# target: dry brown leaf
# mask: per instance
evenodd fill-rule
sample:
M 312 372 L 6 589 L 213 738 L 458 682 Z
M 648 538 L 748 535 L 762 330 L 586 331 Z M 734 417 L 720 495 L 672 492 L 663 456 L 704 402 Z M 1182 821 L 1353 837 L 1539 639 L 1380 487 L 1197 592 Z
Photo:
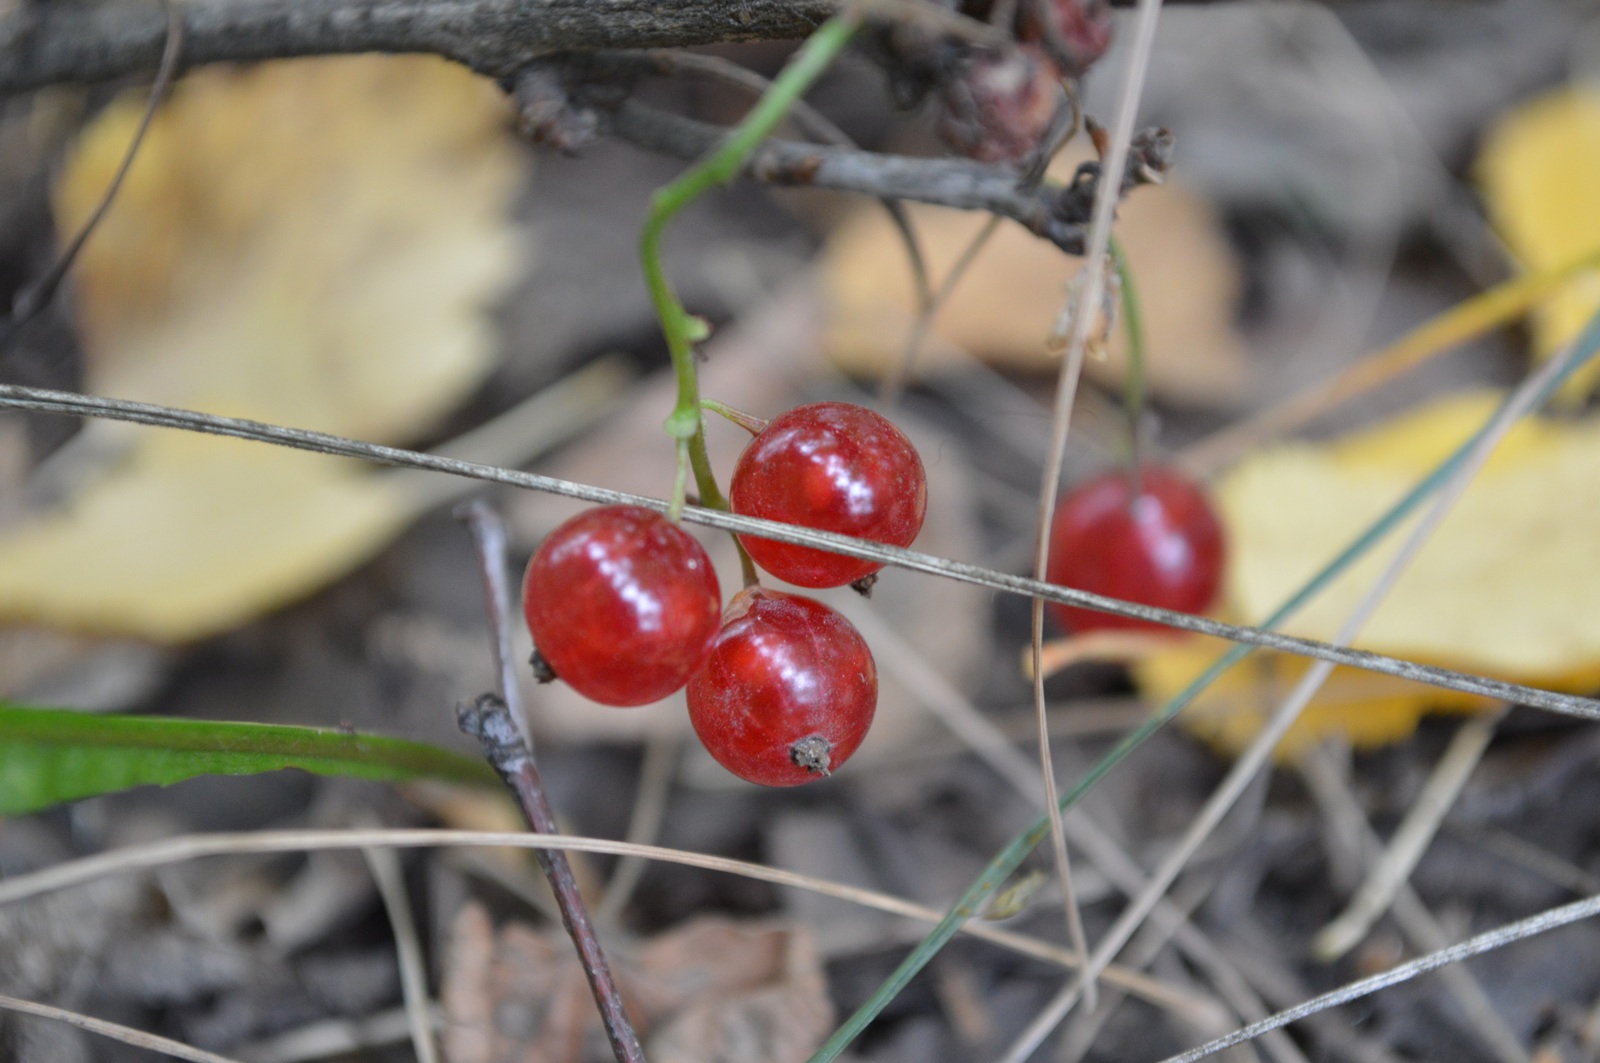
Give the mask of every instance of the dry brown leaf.
M 1251 380 L 1245 344 L 1232 319 L 1242 286 L 1237 265 L 1211 206 L 1179 183 L 1137 190 L 1120 209 L 1116 233 L 1131 266 L 1143 310 L 1150 386 L 1156 396 L 1179 403 L 1233 408 L 1251 396 Z M 1002 223 L 939 314 L 918 365 L 929 369 L 951 361 L 961 349 L 1003 369 L 1052 370 L 1060 358 L 1045 343 L 1080 262 L 1014 224 Z M 862 209 L 831 235 L 820 265 L 820 281 L 828 303 L 825 345 L 830 358 L 851 374 L 878 378 L 898 362 L 912 321 L 916 295 L 899 233 L 879 210 Z M 936 287 L 984 223 L 983 217 L 933 207 L 907 205 Z M 1086 369 L 1100 380 L 1119 385 L 1126 361 L 1126 335 L 1119 327 L 1105 362 L 1091 362 Z M 1075 159 L 1054 168 L 1058 177 L 1070 176 Z
M 803 1063 L 832 1029 L 834 1015 L 819 959 L 806 930 L 778 921 L 739 921 L 710 917 L 693 921 L 630 949 L 608 944 L 610 964 L 631 1019 L 651 1060 L 669 1063 Z M 569 939 L 559 929 L 542 934 L 515 922 L 495 932 L 482 906 L 471 903 L 456 917 L 441 986 L 447 1021 L 442 1041 L 451 1063 L 573 1063 L 608 1057 L 596 1008 Z
M 485 311 L 512 278 L 515 240 L 507 217 L 523 168 L 506 128 L 506 106 L 491 86 L 440 59 L 362 57 L 201 71 L 184 80 L 156 119 L 118 200 L 87 246 L 75 274 L 91 391 L 385 441 L 413 438 L 451 408 L 489 368 L 494 345 Z M 412 502 L 356 465 L 256 445 L 102 423 L 91 426 L 55 464 L 69 501 L 0 537 L 0 618 L 179 642 L 213 633 L 306 593 L 367 557 L 411 517 Z M 74 230 L 105 189 L 138 120 L 142 96 L 113 103 L 87 130 L 56 191 L 60 228 Z

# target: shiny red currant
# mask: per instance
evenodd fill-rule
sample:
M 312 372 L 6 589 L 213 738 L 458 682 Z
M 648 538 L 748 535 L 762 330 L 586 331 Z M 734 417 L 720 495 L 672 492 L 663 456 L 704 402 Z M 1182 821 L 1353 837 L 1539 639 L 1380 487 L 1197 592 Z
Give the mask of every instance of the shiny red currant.
M 921 529 L 926 509 L 926 480 L 923 465 L 910 441 L 889 421 L 864 407 L 838 402 L 823 402 L 797 407 L 772 420 L 741 455 L 730 484 L 729 503 L 735 513 L 816 528 L 898 546 L 909 546 Z M 799 586 L 814 588 L 840 586 L 858 581 L 882 568 L 881 564 L 750 536 L 739 536 L 755 563 L 773 576 Z
M 754 587 L 735 595 L 709 660 L 688 684 L 687 696 L 691 722 L 703 745 L 719 763 L 744 780 L 767 786 L 794 786 L 819 778 L 842 765 L 858 748 L 874 716 L 877 692 L 876 666 L 864 639 L 845 618 L 827 606 L 806 597 Z
M 656 511 L 636 506 L 605 506 L 588 511 L 562 524 L 546 538 L 529 564 L 523 587 L 524 611 L 538 653 L 555 674 L 591 700 L 612 706 L 636 706 L 656 701 L 683 687 L 709 655 L 719 627 L 721 599 L 717 578 L 705 551 L 692 537 Z
M 1213 603 L 1221 583 L 1224 560 L 1224 536 L 1219 522 L 1203 490 L 1169 469 L 1147 466 L 1134 471 L 1118 470 L 1103 474 L 1079 486 L 1060 501 L 1052 527 L 1048 579 L 1053 583 L 1130 601 L 1191 613 L 1203 611 Z M 1167 630 L 1160 625 L 1052 603 L 1049 610 L 1063 626 L 1075 632 L 1103 629 Z

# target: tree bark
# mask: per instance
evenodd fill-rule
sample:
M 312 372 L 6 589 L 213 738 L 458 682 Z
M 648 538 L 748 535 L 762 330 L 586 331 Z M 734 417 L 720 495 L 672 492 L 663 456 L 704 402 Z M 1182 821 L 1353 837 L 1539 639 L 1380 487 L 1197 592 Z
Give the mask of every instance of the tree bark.
M 837 7 L 829 0 L 242 0 L 183 0 L 184 66 L 364 52 L 438 54 L 495 78 L 508 77 L 536 57 L 560 51 L 605 48 L 661 48 L 758 39 L 798 39 L 806 36 Z M 116 2 L 93 8 L 45 0 L 23 0 L 14 12 L 0 21 L 0 95 L 62 83 L 89 83 L 155 69 L 167 35 L 167 16 L 159 4 Z

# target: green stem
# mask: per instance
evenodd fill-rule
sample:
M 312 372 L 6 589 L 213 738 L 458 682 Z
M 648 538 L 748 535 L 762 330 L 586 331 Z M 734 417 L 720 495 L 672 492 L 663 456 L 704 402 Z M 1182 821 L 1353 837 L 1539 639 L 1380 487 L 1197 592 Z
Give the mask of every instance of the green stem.
M 1119 281 L 1120 296 L 1128 343 L 1128 364 L 1124 387 L 1124 405 L 1129 431 L 1129 469 L 1139 469 L 1142 456 L 1142 420 L 1146 399 L 1146 340 L 1141 306 L 1132 270 L 1116 237 L 1112 235 L 1110 246 L 1111 259 Z M 1135 494 L 1141 485 L 1135 483 Z
M 810 1059 L 809 1063 L 832 1063 L 840 1054 L 960 929 L 964 923 L 978 913 L 1049 833 L 1048 817 L 1042 815 L 1003 849 L 959 898 L 954 907 L 875 992 Z M 1409 514 L 1446 483 L 1498 417 L 1494 416 L 1277 610 L 1260 626 L 1271 630 L 1284 622 L 1405 520 Z M 1240 644 L 1224 654 L 1154 716 L 1120 742 L 1060 798 L 1059 805 L 1064 814 L 1118 764 L 1191 703 L 1220 676 L 1255 651 L 1255 647 Z M 1543 403 L 1582 366 L 1589 363 L 1600 349 L 1600 317 L 1597 313 L 1574 344 L 1578 351 L 1567 366 L 1541 388 L 1535 402 Z
M 667 278 L 661 258 L 661 243 L 667 223 L 699 195 L 736 177 L 750 154 L 773 132 L 792 106 L 841 52 L 856 30 L 858 19 L 848 12 L 829 19 L 805 42 L 768 91 L 714 153 L 654 194 L 650 213 L 642 232 L 640 252 L 647 287 L 668 344 L 678 387 L 677 402 L 664 427 L 673 439 L 687 442 L 687 460 L 692 469 L 702 505 L 723 510 L 727 507 L 713 474 L 706 451 L 694 343 L 707 335 L 703 321 L 688 314 Z M 681 514 L 687 482 L 680 472 L 669 512 L 675 518 Z M 686 458 L 680 447 L 680 464 Z
M 704 399 L 700 402 L 702 409 L 719 415 L 754 435 L 759 435 L 770 422 L 765 419 L 759 418 L 715 400 Z

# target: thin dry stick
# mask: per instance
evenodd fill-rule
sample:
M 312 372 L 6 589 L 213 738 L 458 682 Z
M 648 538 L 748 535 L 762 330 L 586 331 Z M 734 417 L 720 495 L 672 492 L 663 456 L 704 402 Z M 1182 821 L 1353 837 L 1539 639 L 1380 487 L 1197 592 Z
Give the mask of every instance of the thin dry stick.
M 881 665 L 898 679 L 955 735 L 1028 803 L 1039 801 L 1044 790 L 1035 765 L 1012 746 L 1006 736 L 872 609 L 855 613 L 852 618 L 868 638 Z M 1246 1022 L 1268 1015 L 1268 1008 L 1226 958 L 1182 913 L 1163 900 L 1152 913 L 1196 967 L 1208 974 L 1221 997 Z M 1070 842 L 1085 852 L 1093 865 L 1119 890 L 1129 897 L 1136 896 L 1146 883 L 1141 868 L 1083 808 L 1077 808 L 1063 819 L 1063 828 Z M 1293 1048 L 1285 1039 L 1272 1045 L 1280 1059 L 1293 1059 Z
M 1046 678 L 1076 664 L 1092 661 L 1135 661 L 1171 649 L 1172 638 L 1166 633 L 1119 629 L 1103 629 L 1054 640 L 1042 646 L 1041 663 Z M 1031 678 L 1033 666 L 1032 653 L 1026 653 L 1023 664 L 1025 671 Z
M 1077 1025 L 1069 1025 L 1057 1056 L 1057 1063 L 1078 1063 L 1092 1050 L 1100 1032 L 1127 997 L 1120 991 L 1105 993 L 1096 1009 L 1079 1013 Z M 1148 967 L 1165 951 L 1179 923 L 1163 918 L 1159 910 L 1129 946 L 1128 964 L 1138 970 Z M 1288 1036 L 1279 1030 L 1263 1037 L 1263 1046 L 1269 1056 L 1278 1063 L 1310 1063 Z M 1169 909 L 1185 920 L 1209 894 L 1212 883 L 1206 883 L 1203 888 L 1179 889 L 1166 902 Z M 1269 1011 L 1263 1006 L 1251 1021 L 1266 1017 Z M 1250 1060 L 1257 1058 L 1252 1051 Z
M 1373 831 L 1325 744 L 1315 747 L 1298 765 L 1308 787 L 1330 825 L 1330 836 L 1343 858 L 1354 865 L 1375 862 L 1382 850 L 1382 844 Z M 1471 971 L 1461 967 L 1448 967 L 1439 974 L 1449 992 L 1455 996 L 1466 1021 L 1499 1060 L 1509 1063 L 1526 1063 L 1528 1054 Z M 1433 952 L 1448 946 L 1451 941 L 1440 923 L 1410 886 L 1403 883 L 1396 889 L 1392 902 L 1393 916 L 1411 945 L 1420 952 Z
M 1419 682 L 1441 688 L 1488 697 L 1592 721 L 1600 721 L 1600 701 L 1405 660 L 1376 653 L 1108 597 L 937 556 L 811 528 L 687 505 L 682 514 L 686 522 L 740 535 L 752 535 L 1074 607 L 1088 609 Z M 517 470 L 364 442 L 330 434 L 158 405 L 45 389 L 0 384 L 0 407 L 74 416 L 88 416 L 228 437 L 546 492 L 601 504 L 636 505 L 666 511 L 667 501 Z
M 1191 1063 L 1311 1015 L 1370 995 L 1437 969 L 1600 914 L 1600 897 L 1591 897 L 1508 924 L 1370 977 L 1353 982 L 1201 1046 L 1170 1057 L 1161 1063 Z
M 936 291 L 919 293 L 919 306 L 900 354 L 881 384 L 878 397 L 879 405 L 887 410 L 897 404 L 911 375 L 918 353 L 939 310 L 948 300 L 964 275 L 998 227 L 1001 218 L 991 215 L 958 256 Z
M 1505 829 L 1482 824 L 1472 827 L 1462 828 L 1446 825 L 1452 834 L 1577 896 L 1584 896 L 1600 892 L 1600 877 L 1541 847 Z
M 618 1063 L 644 1063 L 645 1058 L 618 991 L 565 853 L 539 848 L 536 855 L 560 907 L 563 922 L 575 946 Z M 557 828 L 532 756 L 516 729 L 505 703 L 495 694 L 483 694 L 472 706 L 463 706 L 458 713 L 462 730 L 480 739 L 487 759 L 508 785 L 534 832 L 554 834 Z
M 1070 307 L 1071 327 L 1058 386 L 1053 418 L 1052 441 L 1040 485 L 1033 578 L 1042 582 L 1047 578 L 1051 528 L 1074 401 L 1090 331 L 1105 288 L 1105 273 L 1112 225 L 1130 149 L 1135 119 L 1152 50 L 1162 0 L 1140 0 L 1132 49 L 1120 90 L 1109 152 L 1098 183 L 1076 305 Z M 1041 765 L 1046 791 L 1046 808 L 1055 860 L 1065 899 L 1069 929 L 1074 946 L 1087 953 L 1086 937 L 1072 891 L 1070 870 L 1050 745 L 1041 656 L 1044 633 L 1043 601 L 1032 602 L 1032 634 L 1033 684 Z M 1083 983 L 1083 991 L 1092 1005 L 1096 991 L 1092 973 Z
M 1315 384 L 1285 400 L 1199 441 L 1178 456 L 1182 465 L 1199 477 L 1207 478 L 1262 443 L 1288 433 L 1356 397 L 1365 394 L 1499 326 L 1515 320 L 1568 279 L 1600 267 L 1600 251 L 1592 251 L 1560 265 L 1504 283 L 1430 319 L 1392 343 L 1364 357 L 1333 378 Z
M 1276 948 L 1282 942 L 1274 935 L 1269 935 L 1251 915 L 1245 914 L 1233 925 L 1234 932 L 1227 944 L 1229 954 L 1273 1008 L 1290 1007 L 1311 996 L 1301 979 Z M 1307 1020 L 1305 1030 L 1314 1039 L 1321 1058 L 1349 1063 L 1403 1063 L 1399 1056 L 1337 1016 L 1319 1015 Z
M 498 858 L 502 854 L 491 854 L 469 849 L 449 851 L 445 856 L 446 862 L 469 875 L 492 884 L 551 921 L 560 920 L 560 911 L 542 873 L 537 876 L 524 872 L 523 867 Z
M 1111 960 L 1136 930 L 1157 898 L 1170 886 L 1202 843 L 1268 761 L 1270 754 L 1332 671 L 1332 665 L 1321 660 L 1311 667 L 1238 760 L 1151 880 L 1148 889 L 1121 914 L 1079 976 L 1056 997 L 1014 1043 L 1005 1063 L 1022 1063 L 1074 1005 L 1081 994 L 1081 984 L 1098 966 Z M 1493 450 L 1517 422 L 1535 406 L 1546 384 L 1567 370 L 1583 354 L 1575 344 L 1524 381 L 1501 408 L 1440 491 L 1433 505 L 1410 533 L 1378 579 L 1344 624 L 1335 641 L 1343 646 L 1352 641 L 1488 459 Z
M 513 645 L 511 610 L 512 598 L 506 576 L 507 537 L 504 524 L 483 500 L 474 500 L 457 507 L 456 516 L 470 529 L 479 558 L 500 697 L 531 757 L 532 733 L 521 697 L 521 690 Z
M 402 993 L 410 1036 L 418 1063 L 437 1063 L 438 1055 L 433 1035 L 430 1004 L 424 960 L 413 913 L 407 894 L 402 871 L 396 852 L 391 849 L 368 847 L 361 850 L 376 884 L 390 923 L 396 946 Z
M 919 278 L 918 308 L 899 356 L 880 385 L 878 401 L 881 408 L 890 409 L 896 405 L 912 375 L 921 348 L 939 311 L 948 301 L 959 283 L 998 228 L 1002 218 L 992 214 L 958 255 L 936 292 L 928 291 L 925 277 Z M 1032 189 L 1044 178 L 1050 161 L 1075 133 L 1082 119 L 1077 93 L 1063 84 L 1065 103 L 1053 119 L 1035 153 L 1035 157 L 1019 179 L 1018 190 Z M 1071 116 L 1064 124 L 1058 119 L 1062 108 Z
M 518 728 L 522 713 L 513 714 L 507 700 L 520 697 L 513 665 L 510 596 L 506 583 L 505 529 L 495 514 L 481 501 L 462 506 L 463 518 L 471 529 L 485 583 L 492 643 L 502 686 L 502 695 L 483 694 L 473 705 L 459 708 L 458 717 L 462 730 L 480 739 L 486 757 L 514 795 L 531 829 L 545 835 L 559 832 L 530 749 Z M 561 910 L 563 922 L 575 946 L 618 1063 L 644 1063 L 644 1054 L 621 999 L 565 853 L 540 849 L 535 852 Z
M 652 843 L 658 836 L 665 817 L 668 795 L 683 753 L 684 743 L 681 733 L 676 730 L 663 729 L 649 737 L 640 769 L 636 795 L 626 836 L 626 841 L 643 844 Z M 620 916 L 633 894 L 647 866 L 647 862 L 639 858 L 625 858 L 618 863 L 607 883 L 601 902 L 597 907 L 595 918 L 597 923 L 608 924 Z
M 34 284 L 20 291 L 15 298 L 10 318 L 0 328 L 0 350 L 4 349 L 23 327 L 45 309 L 53 299 L 82 249 L 109 209 L 118 193 L 138 153 L 160 103 L 172 82 L 182 50 L 184 34 L 181 6 L 177 0 L 166 0 L 167 20 L 166 40 L 158 69 L 145 110 L 119 166 L 98 204 L 48 271 Z
M 79 1013 L 43 1004 L 0 995 L 0 1009 L 54 1020 L 137 1047 L 194 1063 L 239 1063 L 234 1059 L 192 1047 L 170 1039 Z
M 648 859 L 736 875 L 828 896 L 930 924 L 938 922 L 944 912 L 899 897 L 759 864 L 674 849 L 580 836 L 443 829 L 374 829 L 366 830 L 296 830 L 184 835 L 72 860 L 42 870 L 0 880 L 0 906 L 118 874 L 152 869 L 203 857 L 248 853 L 308 852 L 376 847 L 413 848 L 463 846 L 585 852 Z M 1211 1014 L 1211 1005 L 1163 982 L 1113 967 L 1105 973 L 1106 982 L 1122 986 L 1157 1005 L 1198 1016 Z M 1067 949 L 984 923 L 972 922 L 962 928 L 963 933 L 1025 955 L 1071 969 L 1079 958 Z
M 338 1056 L 357 1056 L 362 1053 L 372 1054 L 375 1049 L 405 1041 L 409 1037 L 410 1019 L 406 1007 L 397 1007 L 355 1018 L 345 1018 L 316 1021 L 240 1047 L 239 1052 L 250 1063 L 295 1063 Z M 442 1016 L 435 1011 L 429 1014 L 430 1029 L 442 1025 Z
M 619 355 L 606 355 L 542 388 L 504 412 L 438 446 L 432 453 L 459 460 L 494 465 L 520 464 L 534 460 L 600 422 L 619 403 L 621 395 L 634 378 Z M 403 481 L 396 485 L 421 508 L 455 502 L 478 488 L 471 481 L 442 479 L 411 468 L 390 474 Z
M 1323 928 L 1313 939 L 1312 950 L 1319 960 L 1332 961 L 1344 955 L 1366 935 L 1375 921 L 1387 910 L 1400 886 L 1405 884 L 1471 774 L 1480 761 L 1505 713 L 1505 709 L 1463 723 L 1380 857 L 1369 869 L 1367 876 L 1342 913 Z

